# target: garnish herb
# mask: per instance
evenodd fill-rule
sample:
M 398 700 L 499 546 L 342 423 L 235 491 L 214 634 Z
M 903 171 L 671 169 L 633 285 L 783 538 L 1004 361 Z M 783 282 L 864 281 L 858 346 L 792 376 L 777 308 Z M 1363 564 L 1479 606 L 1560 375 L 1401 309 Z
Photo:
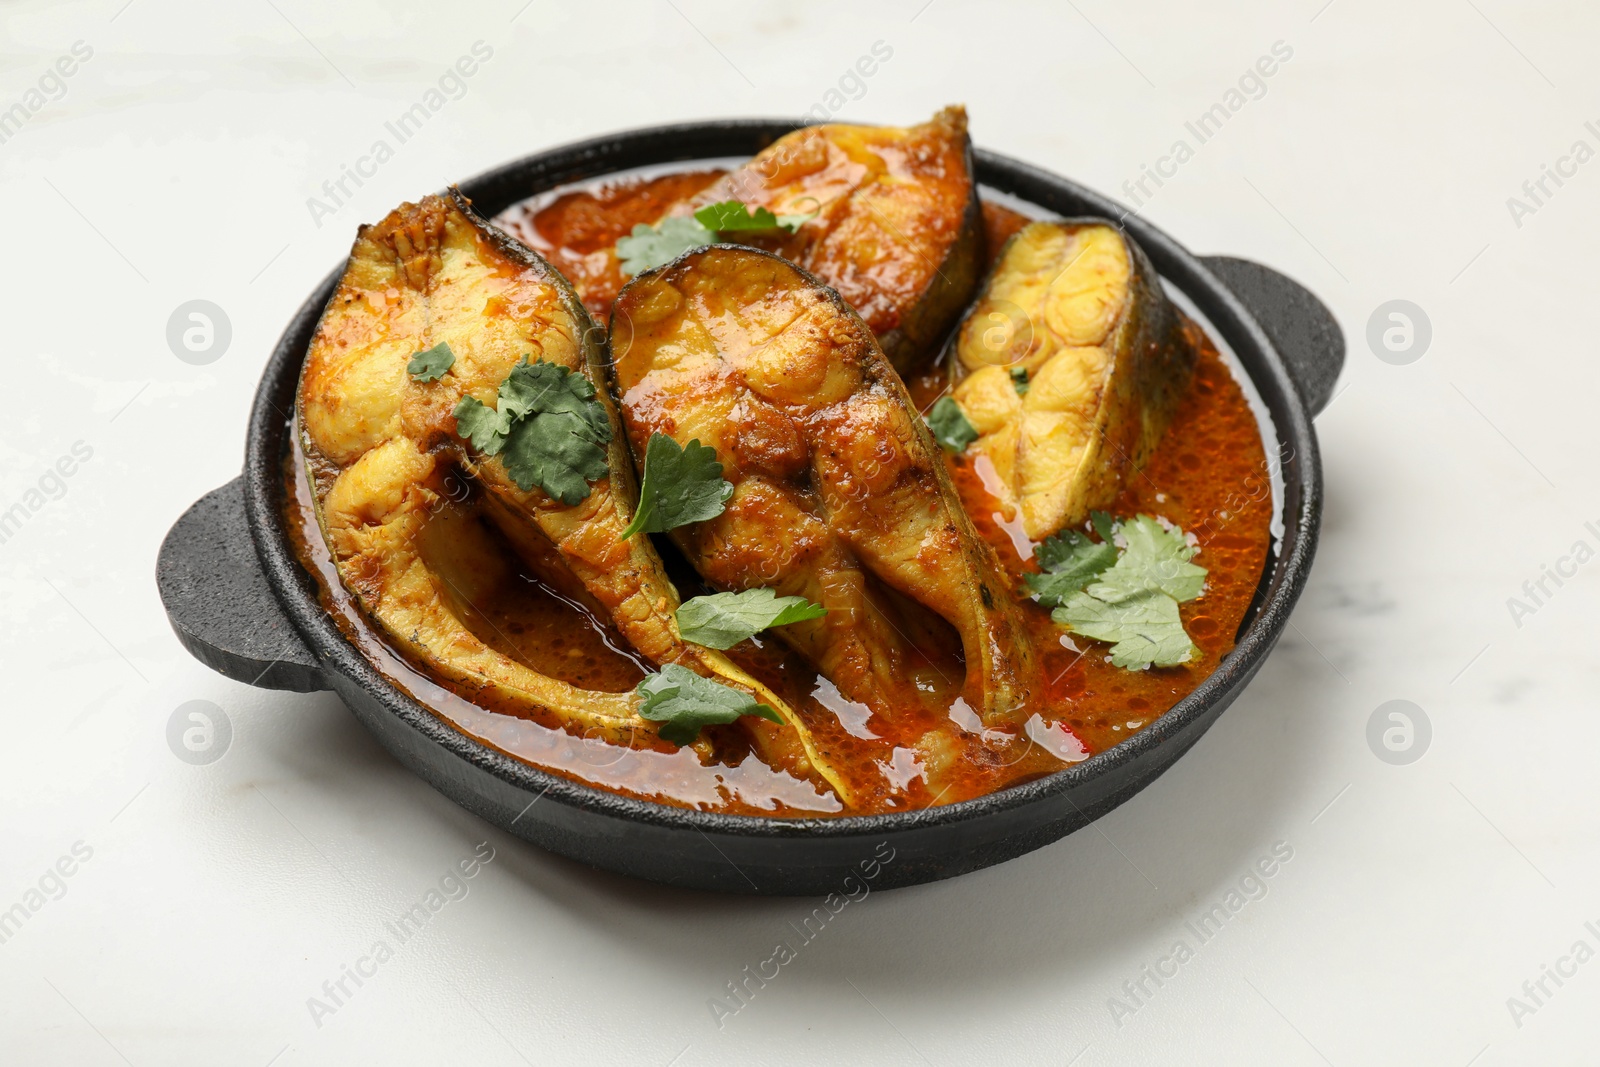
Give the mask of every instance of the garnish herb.
M 1041 605 L 1054 608 L 1117 562 L 1117 548 L 1111 541 L 1107 524 L 1102 541 L 1094 541 L 1081 531 L 1067 530 L 1049 538 L 1035 547 L 1034 555 L 1042 573 L 1024 575 L 1024 579 Z M 1109 517 L 1097 511 L 1094 516 L 1109 524 Z M 1098 532 L 1101 523 L 1095 522 Z
M 625 539 L 642 530 L 649 533 L 662 532 L 694 522 L 713 518 L 723 512 L 726 500 L 732 495 L 734 487 L 722 478 L 722 465 L 716 460 L 716 450 L 693 439 L 681 449 L 671 437 L 658 432 L 652 435 L 647 444 L 637 512 L 621 536 Z
M 771 588 L 758 588 L 739 592 L 725 592 L 691 598 L 677 609 L 676 618 L 683 639 L 708 647 L 725 650 L 766 629 L 825 616 L 828 610 L 800 596 L 778 596 Z
M 499 455 L 511 479 L 526 492 L 536 485 L 553 498 L 567 505 L 578 504 L 590 494 L 590 483 L 608 474 L 605 447 L 612 438 L 610 424 L 591 383 L 582 374 L 542 360 L 530 363 L 524 356 L 498 388 L 497 408 L 490 408 L 473 397 L 465 395 L 454 409 L 458 433 L 486 456 Z
M 781 229 L 793 233 L 805 222 L 816 216 L 817 212 L 775 215 L 768 209 L 758 205 L 752 210 L 741 201 L 730 200 L 705 206 L 695 212 L 694 217 L 707 229 L 721 233 L 756 231 L 766 231 Z
M 1011 367 L 1009 372 L 1015 391 L 1019 396 L 1026 395 L 1030 387 L 1029 376 L 1026 367 L 1020 366 Z
M 642 222 L 635 225 L 629 235 L 618 240 L 616 248 L 622 270 L 629 275 L 637 275 L 665 264 L 687 251 L 702 246 L 716 243 L 716 233 L 708 229 L 694 218 L 686 216 L 674 216 L 662 220 L 656 228 Z
M 935 439 L 940 446 L 955 454 L 961 454 L 979 435 L 957 402 L 949 396 L 940 398 L 930 410 L 926 420 Z
M 626 275 L 634 276 L 663 265 L 692 249 L 716 243 L 723 234 L 784 230 L 792 233 L 802 224 L 815 216 L 817 212 L 777 215 L 759 205 L 753 211 L 741 201 L 729 200 L 702 207 L 691 216 L 670 216 L 654 226 L 642 223 L 636 224 L 630 234 L 617 241 L 616 252 Z
M 681 745 L 693 742 L 703 726 L 730 723 L 745 715 L 754 715 L 782 725 L 783 720 L 770 706 L 758 702 L 748 694 L 703 677 L 678 664 L 667 664 L 659 672 L 647 676 L 635 687 L 642 700 L 638 713 L 645 719 L 663 724 L 658 732 L 663 739 Z
M 1051 614 L 1054 619 L 1084 637 L 1112 643 L 1111 660 L 1114 666 L 1137 670 L 1152 666 L 1165 667 L 1183 664 L 1197 651 L 1181 622 L 1178 602 L 1163 594 L 1146 594 L 1123 602 L 1106 603 L 1085 592 L 1078 594 Z
M 437 380 L 452 367 L 455 360 L 454 354 L 447 343 L 442 341 L 429 349 L 420 351 L 412 355 L 407 366 L 407 371 L 413 379 L 419 382 L 431 382 Z
M 1112 664 L 1129 669 L 1174 666 L 1187 661 L 1199 651 L 1182 627 L 1178 605 L 1201 594 L 1207 570 L 1190 562 L 1198 550 L 1187 543 L 1181 528 L 1167 528 L 1148 514 L 1114 525 L 1105 513 L 1095 512 L 1090 523 L 1102 540 L 1095 542 L 1081 531 L 1066 531 L 1042 542 L 1034 551 L 1043 573 L 1025 576 L 1041 605 L 1054 608 L 1052 619 L 1083 637 L 1111 643 Z M 1119 536 L 1123 544 L 1119 551 L 1113 540 Z
M 1181 603 L 1195 598 L 1201 593 L 1207 570 L 1190 562 L 1199 549 L 1188 545 L 1180 528 L 1173 527 L 1170 531 L 1149 515 L 1138 515 L 1134 519 L 1121 523 L 1118 530 L 1126 546 L 1115 564 L 1086 589 L 1090 594 L 1104 601 L 1115 603 L 1132 599 L 1146 593 L 1160 592 Z

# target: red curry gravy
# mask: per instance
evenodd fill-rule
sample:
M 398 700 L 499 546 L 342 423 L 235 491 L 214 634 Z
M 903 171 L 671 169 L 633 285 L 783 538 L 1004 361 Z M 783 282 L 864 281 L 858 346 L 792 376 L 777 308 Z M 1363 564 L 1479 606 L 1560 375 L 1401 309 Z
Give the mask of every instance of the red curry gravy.
M 1272 499 L 1260 429 L 1241 387 L 1209 338 L 1193 321 L 1185 324 L 1199 355 L 1193 380 L 1158 450 L 1109 511 L 1122 517 L 1144 512 L 1168 519 L 1196 537 L 1207 578 L 1202 596 L 1181 606 L 1182 619 L 1201 654 L 1180 667 L 1131 671 L 1111 666 L 1106 645 L 1068 635 L 1015 583 L 1044 664 L 1045 692 L 1026 731 L 1040 749 L 1008 767 L 971 760 L 936 797 L 924 785 L 913 744 L 918 716 L 907 716 L 901 737 L 895 723 L 850 702 L 780 642 L 762 634 L 728 652 L 739 664 L 805 712 L 829 750 L 879 765 L 884 787 L 848 812 L 862 815 L 966 800 L 1031 779 L 1103 751 L 1142 729 L 1194 689 L 1227 655 L 1255 593 L 1271 546 Z M 388 679 L 463 732 L 507 754 L 563 776 L 655 802 L 731 813 L 794 816 L 847 813 L 834 795 L 761 762 L 737 727 L 709 728 L 717 762 L 703 766 L 694 750 L 632 750 L 568 734 L 559 724 L 534 721 L 524 709 L 479 707 L 403 657 L 370 625 L 340 582 L 317 527 L 308 466 L 297 438 L 285 472 L 287 518 L 298 555 L 317 581 L 321 600 L 345 632 Z M 611 247 L 638 222 L 654 222 L 670 204 L 711 184 L 722 172 L 705 169 L 559 190 L 508 210 L 494 221 L 549 259 L 584 291 L 590 311 L 602 320 L 624 281 Z M 622 692 L 633 688 L 651 669 L 606 621 L 516 565 L 494 595 L 452 606 L 478 638 L 540 672 L 588 689 Z M 978 530 L 1014 578 L 1034 568 L 1019 518 L 984 488 L 985 470 L 964 458 L 948 457 L 952 478 Z M 480 523 L 473 536 L 500 537 L 481 512 L 475 487 L 460 478 L 436 522 L 447 537 L 450 523 Z M 985 201 L 983 215 L 991 255 L 1030 219 L 999 204 Z M 929 660 L 931 685 L 958 694 L 965 669 L 957 654 L 934 654 Z M 935 365 L 906 383 L 923 411 L 948 389 L 945 368 Z M 663 556 L 676 556 L 662 537 Z

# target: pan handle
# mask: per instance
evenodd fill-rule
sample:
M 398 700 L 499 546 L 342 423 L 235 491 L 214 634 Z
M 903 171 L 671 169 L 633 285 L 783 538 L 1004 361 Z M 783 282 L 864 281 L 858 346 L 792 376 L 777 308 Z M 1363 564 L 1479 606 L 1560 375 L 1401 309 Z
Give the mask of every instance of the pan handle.
M 1287 276 L 1253 261 L 1227 256 L 1205 256 L 1200 259 L 1235 295 L 1256 318 L 1283 359 L 1313 417 L 1327 406 L 1344 362 L 1346 350 L 1343 334 L 1331 311 L 1314 294 Z
M 156 573 L 158 589 L 173 628 L 184 647 L 201 662 L 229 678 L 263 688 L 309 693 L 331 688 L 319 663 L 283 612 L 261 568 L 247 524 L 241 479 L 237 478 L 197 500 L 169 530 L 159 551 Z

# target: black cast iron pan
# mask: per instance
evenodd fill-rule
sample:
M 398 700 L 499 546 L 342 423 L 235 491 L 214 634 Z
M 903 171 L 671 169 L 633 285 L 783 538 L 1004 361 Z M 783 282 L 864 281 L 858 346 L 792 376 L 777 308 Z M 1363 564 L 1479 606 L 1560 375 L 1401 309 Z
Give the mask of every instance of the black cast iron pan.
M 846 877 L 877 861 L 875 888 L 889 888 L 951 877 L 1012 858 L 1059 839 L 1118 806 L 1156 778 L 1192 745 L 1249 682 L 1279 637 L 1308 575 L 1319 527 L 1323 483 L 1311 417 L 1327 403 L 1344 358 L 1343 336 L 1329 311 L 1309 291 L 1267 267 L 1231 257 L 1196 257 L 1150 223 L 1130 214 L 1123 223 L 1166 281 L 1198 308 L 1249 374 L 1276 431 L 1283 486 L 1283 535 L 1234 650 L 1202 684 L 1156 722 L 1119 745 L 1051 776 L 966 802 L 914 812 L 826 819 L 775 819 L 702 813 L 628 798 L 543 772 L 461 734 L 385 679 L 347 639 L 317 601 L 313 585 L 290 548 L 283 513 L 283 471 L 298 371 L 339 271 L 325 279 L 292 319 L 266 366 L 250 415 L 243 476 L 199 499 L 173 526 L 160 550 L 156 577 L 166 609 L 183 646 L 219 673 L 260 687 L 304 692 L 331 689 L 402 763 L 460 805 L 525 840 L 593 866 L 664 883 L 742 893 L 821 894 L 840 889 Z M 559 184 L 653 164 L 753 154 L 802 123 L 778 120 L 732 120 L 652 127 L 535 154 L 459 185 L 486 217 Z M 1120 205 L 1067 179 L 981 149 L 975 156 L 979 182 L 1062 216 L 1125 217 Z

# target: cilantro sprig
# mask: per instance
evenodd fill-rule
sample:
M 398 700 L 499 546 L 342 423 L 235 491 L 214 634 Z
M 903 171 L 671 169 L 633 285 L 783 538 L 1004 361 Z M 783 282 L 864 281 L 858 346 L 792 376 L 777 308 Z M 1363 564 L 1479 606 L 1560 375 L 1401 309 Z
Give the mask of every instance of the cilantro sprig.
M 691 598 L 677 609 L 676 618 L 683 639 L 711 648 L 725 650 L 765 629 L 823 617 L 828 610 L 800 596 L 778 596 L 771 588 L 757 588 L 740 592 L 725 592 Z
M 608 474 L 605 446 L 613 435 L 604 408 L 596 398 L 595 388 L 584 376 L 565 367 L 542 360 L 531 362 L 525 356 L 500 385 L 495 409 L 465 395 L 454 409 L 458 433 L 486 456 L 499 455 L 511 479 L 525 491 L 537 485 L 550 496 L 569 506 L 585 500 L 591 491 L 590 483 Z
M 413 354 L 408 362 L 407 371 L 413 379 L 419 382 L 429 382 L 436 381 L 453 366 L 455 356 L 448 343 L 441 341 L 433 347 Z
M 758 205 L 753 211 L 740 200 L 728 200 L 704 206 L 690 216 L 669 216 L 654 226 L 642 223 L 636 224 L 630 234 L 618 240 L 616 250 L 623 271 L 631 277 L 663 265 L 692 249 L 716 243 L 723 234 L 754 233 L 782 230 L 792 233 L 802 224 L 815 216 L 817 212 L 776 215 L 766 208 Z
M 926 421 L 937 443 L 946 450 L 958 455 L 980 436 L 958 403 L 951 396 L 943 396 L 933 405 L 926 417 Z
M 1181 529 L 1165 527 L 1150 515 L 1139 515 L 1117 527 L 1125 546 L 1115 564 L 1087 587 L 1088 594 L 1108 603 L 1126 602 L 1148 593 L 1161 593 L 1180 603 L 1199 597 L 1207 573 L 1206 569 L 1189 562 L 1199 550 L 1187 543 Z
M 703 677 L 678 664 L 667 664 L 659 672 L 646 676 L 635 688 L 642 700 L 637 712 L 645 719 L 663 724 L 659 731 L 661 738 L 679 745 L 693 742 L 703 726 L 731 723 L 746 715 L 754 715 L 782 725 L 783 719 L 769 706 L 757 701 L 748 694 Z
M 1101 540 L 1095 542 L 1082 531 L 1066 531 L 1044 541 L 1034 551 L 1042 573 L 1024 577 L 1040 603 L 1051 608 L 1053 620 L 1085 638 L 1112 643 L 1111 663 L 1127 669 L 1174 666 L 1188 661 L 1199 651 L 1183 627 L 1178 605 L 1201 594 L 1207 570 L 1191 562 L 1198 549 L 1188 544 L 1181 528 L 1165 526 L 1153 516 L 1141 514 L 1115 525 L 1106 513 L 1094 512 L 1090 523 Z
M 722 478 L 723 467 L 716 458 L 716 450 L 693 439 L 681 448 L 670 436 L 654 432 L 647 443 L 638 507 L 633 518 L 621 535 L 625 539 L 641 531 L 649 533 L 662 532 L 693 522 L 707 520 L 721 514 L 735 487 Z
M 757 205 L 753 211 L 741 201 L 729 200 L 708 205 L 696 211 L 694 216 L 705 228 L 721 233 L 770 231 L 780 228 L 792 234 L 805 222 L 816 216 L 817 212 L 811 212 L 776 215 L 765 207 Z
M 1112 643 L 1111 658 L 1113 665 L 1137 671 L 1150 666 L 1169 667 L 1186 663 L 1197 650 L 1181 622 L 1178 602 L 1165 595 L 1149 594 L 1113 604 L 1102 601 L 1085 592 L 1078 594 L 1051 614 L 1054 620 L 1067 626 L 1074 632 L 1090 639 Z
M 636 224 L 630 234 L 616 241 L 616 250 L 622 271 L 632 277 L 663 265 L 694 248 L 716 243 L 717 235 L 690 216 L 673 216 L 663 220 L 655 227 L 642 223 Z
M 1043 606 L 1053 608 L 1060 606 L 1067 599 L 1116 563 L 1119 552 L 1112 540 L 1113 527 L 1110 517 L 1103 512 L 1091 512 L 1092 525 L 1103 540 L 1093 541 L 1082 531 L 1067 530 L 1047 539 L 1035 547 L 1034 554 L 1042 573 L 1024 575 L 1025 581 Z

